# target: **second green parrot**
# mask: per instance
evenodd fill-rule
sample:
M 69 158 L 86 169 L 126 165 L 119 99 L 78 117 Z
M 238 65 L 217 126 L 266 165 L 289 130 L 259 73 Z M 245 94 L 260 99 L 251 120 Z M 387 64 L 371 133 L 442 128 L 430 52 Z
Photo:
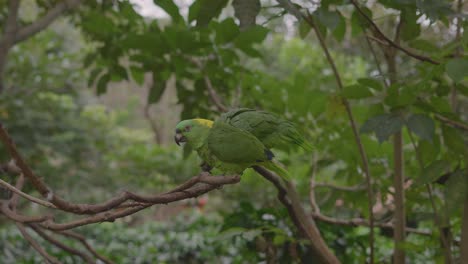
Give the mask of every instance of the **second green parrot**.
M 178 145 L 181 142 L 186 142 L 197 152 L 200 157 L 209 168 L 215 168 L 227 175 L 242 174 L 244 170 L 255 165 L 262 166 L 276 173 L 286 179 L 290 178 L 288 172 L 272 161 L 274 156 L 272 152 L 264 146 L 262 142 L 250 133 L 230 125 L 221 121 L 214 122 L 206 119 L 192 119 L 181 121 L 176 127 L 176 131 L 175 140 Z

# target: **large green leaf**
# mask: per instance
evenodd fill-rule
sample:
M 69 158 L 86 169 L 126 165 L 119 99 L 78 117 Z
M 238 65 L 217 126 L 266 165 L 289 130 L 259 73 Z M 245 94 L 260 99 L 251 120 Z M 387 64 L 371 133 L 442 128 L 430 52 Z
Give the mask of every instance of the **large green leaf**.
M 447 146 L 449 151 L 458 155 L 463 155 L 468 151 L 465 142 L 463 138 L 460 134 L 459 131 L 451 127 L 445 126 L 446 125 L 442 126 L 442 132 L 444 140 L 444 142 Z
M 417 135 L 421 138 L 427 140 L 431 141 L 435 133 L 435 125 L 433 119 L 428 116 L 424 114 L 412 114 L 408 119 L 406 124 L 409 130 Z
M 447 74 L 451 77 L 453 81 L 458 82 L 462 81 L 464 78 L 468 76 L 468 59 L 464 58 L 456 58 L 448 61 L 446 65 L 446 70 Z
M 360 78 L 356 81 L 358 81 L 358 83 L 362 85 L 373 89 L 378 91 L 382 90 L 382 82 L 381 80 L 377 80 L 372 78 Z
M 189 7 L 189 22 L 193 21 L 197 21 L 197 26 L 206 26 L 214 18 L 218 17 L 223 9 L 227 4 L 229 0 L 197 0 Z
M 468 175 L 466 169 L 464 170 L 458 170 L 450 174 L 449 178 L 447 181 L 445 189 L 445 195 L 447 210 L 450 214 L 458 211 L 462 209 L 463 205 L 467 202 L 468 196 Z
M 183 19 L 179 12 L 179 9 L 177 5 L 171 0 L 153 0 L 154 3 L 159 6 L 172 17 L 173 21 L 177 23 L 178 22 L 183 21 Z
M 368 87 L 357 84 L 353 84 L 355 85 L 345 86 L 342 92 L 342 94 L 345 98 L 352 99 L 360 99 L 370 97 L 372 96 L 372 92 L 368 89 Z
M 153 84 L 150 89 L 147 101 L 148 104 L 152 104 L 158 102 L 162 95 L 166 87 L 167 78 L 161 74 L 157 74 L 153 73 Z
M 230 18 L 224 20 L 220 23 L 215 25 L 216 31 L 216 37 L 215 39 L 218 44 L 222 44 L 227 43 L 231 41 L 237 37 L 239 33 L 239 27 L 235 24 L 234 19 Z
M 386 140 L 392 135 L 401 130 L 401 129 L 404 124 L 403 118 L 396 114 L 382 114 L 384 115 L 379 115 L 371 118 L 366 121 L 362 126 L 360 130 L 363 133 L 369 133 L 374 132 L 376 135 L 380 143 Z
M 442 160 L 436 160 L 429 165 L 424 168 L 420 176 L 416 179 L 418 184 L 422 185 L 424 184 L 428 184 L 436 180 L 441 176 L 446 173 L 449 172 L 450 168 L 450 164 L 448 161 Z
M 108 73 L 106 73 L 102 75 L 97 83 L 96 87 L 96 91 L 97 95 L 100 95 L 106 92 L 107 88 L 107 85 L 111 78 L 111 75 Z

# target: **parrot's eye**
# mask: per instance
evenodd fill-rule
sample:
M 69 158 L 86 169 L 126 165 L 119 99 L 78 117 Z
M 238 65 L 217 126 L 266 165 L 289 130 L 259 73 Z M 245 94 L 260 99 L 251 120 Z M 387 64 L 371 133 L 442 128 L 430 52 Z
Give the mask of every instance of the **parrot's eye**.
M 183 129 L 187 132 L 189 132 L 191 130 L 191 126 L 187 126 Z

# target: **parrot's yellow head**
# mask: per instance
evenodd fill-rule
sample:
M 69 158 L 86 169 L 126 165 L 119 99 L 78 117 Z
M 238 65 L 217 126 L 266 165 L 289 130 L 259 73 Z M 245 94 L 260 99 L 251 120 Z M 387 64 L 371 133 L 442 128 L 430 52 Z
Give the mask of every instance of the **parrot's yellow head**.
M 197 118 L 198 119 L 194 119 L 184 120 L 178 123 L 175 130 L 175 134 L 174 138 L 177 145 L 183 142 L 186 142 L 195 148 L 199 147 L 203 144 L 205 140 L 208 135 L 209 131 L 213 125 L 213 121 L 210 120 Z

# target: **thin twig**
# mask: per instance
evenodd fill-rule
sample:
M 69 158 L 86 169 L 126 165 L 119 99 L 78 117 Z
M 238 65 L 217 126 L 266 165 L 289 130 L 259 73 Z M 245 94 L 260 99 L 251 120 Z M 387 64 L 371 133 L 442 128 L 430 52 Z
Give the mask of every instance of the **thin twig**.
M 51 236 L 42 230 L 41 229 L 41 228 L 36 225 L 30 223 L 29 227 L 30 227 L 40 236 L 45 240 L 49 242 L 59 248 L 71 254 L 75 255 L 79 257 L 84 261 L 90 264 L 96 263 L 95 262 L 90 256 L 85 253 L 81 251 L 71 247 L 65 244 Z
M 359 6 L 356 0 L 351 0 L 351 2 L 355 7 L 358 12 L 370 25 L 378 37 L 386 42 L 391 46 L 403 52 L 409 56 L 419 60 L 421 61 L 428 62 L 433 64 L 438 65 L 441 63 L 429 57 L 422 55 L 418 54 L 403 47 L 399 44 L 392 40 L 388 38 L 372 20 Z
M 184 56 L 187 60 L 199 68 L 200 71 L 202 71 L 204 82 L 211 100 L 220 112 L 224 112 L 228 111 L 228 109 L 222 102 L 221 98 L 216 91 L 211 81 L 211 80 L 207 74 L 203 72 L 204 71 L 204 67 L 203 63 L 196 58 L 189 56 Z
M 52 208 L 57 208 L 56 206 L 51 203 L 37 198 L 25 193 L 13 186 L 6 182 L 0 179 L 0 185 L 18 195 L 32 202 L 36 203 L 45 207 Z M 22 173 L 20 177 L 24 178 L 23 174 Z
M 466 124 L 462 122 L 453 120 L 439 114 L 435 114 L 435 118 L 440 121 L 445 123 L 453 127 L 457 128 L 466 132 L 468 132 L 468 124 Z
M 58 264 L 61 262 L 54 257 L 48 254 L 46 250 L 41 247 L 28 233 L 25 228 L 23 224 L 16 222 L 16 225 L 23 236 L 39 254 L 45 259 L 47 263 Z
M 95 250 L 91 246 L 86 240 L 85 237 L 75 232 L 68 230 L 64 230 L 66 231 L 52 231 L 54 232 L 61 235 L 71 238 L 72 238 L 78 241 L 95 257 L 107 264 L 113 264 L 113 262 L 107 258 L 101 255 Z
M 314 187 L 321 187 L 328 188 L 340 191 L 354 192 L 358 192 L 364 190 L 366 190 L 366 184 L 361 184 L 353 186 L 340 186 L 332 184 L 326 183 L 316 183 L 315 182 Z
M 0 201 L 0 212 L 12 220 L 16 222 L 23 223 L 33 223 L 44 222 L 52 218 L 50 215 L 38 216 L 27 216 L 19 214 L 9 208 L 9 204 L 8 201 Z

